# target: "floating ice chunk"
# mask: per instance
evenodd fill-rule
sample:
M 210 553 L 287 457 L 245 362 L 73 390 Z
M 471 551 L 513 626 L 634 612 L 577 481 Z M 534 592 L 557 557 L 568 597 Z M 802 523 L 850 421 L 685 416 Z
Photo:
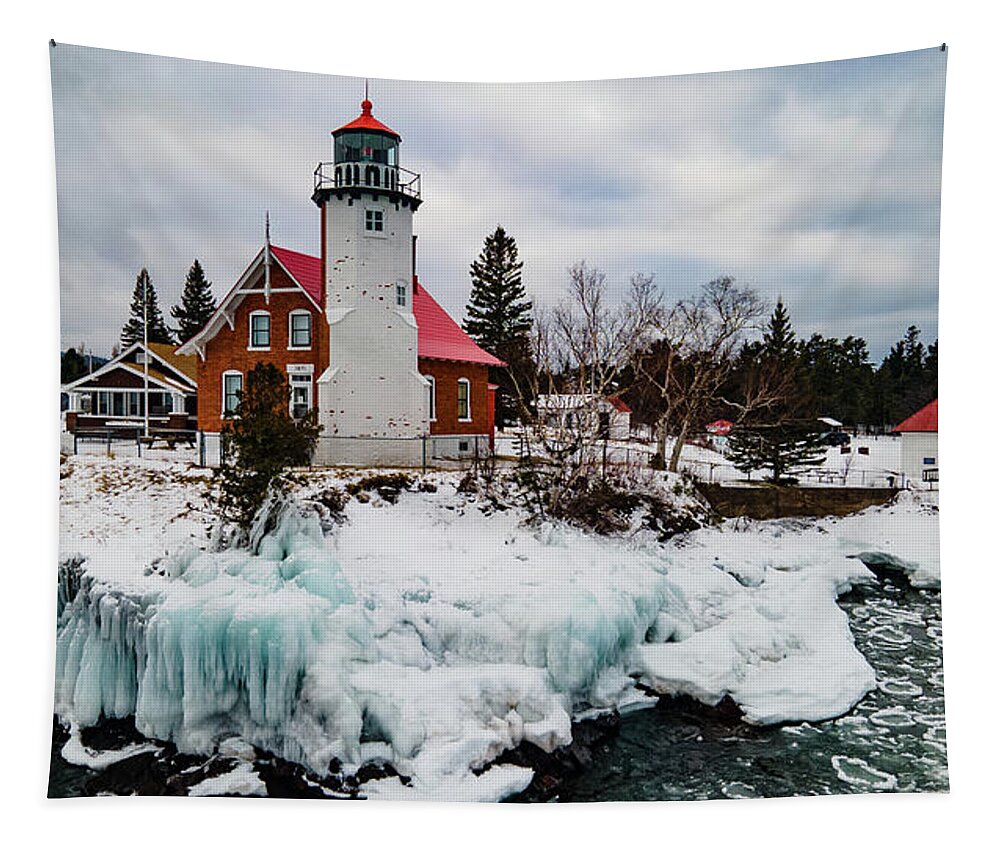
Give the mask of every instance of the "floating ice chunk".
M 897 785 L 897 778 L 892 774 L 875 769 L 862 759 L 838 755 L 832 757 L 832 764 L 837 773 L 839 779 L 853 786 L 874 790 L 886 791 L 895 789 Z

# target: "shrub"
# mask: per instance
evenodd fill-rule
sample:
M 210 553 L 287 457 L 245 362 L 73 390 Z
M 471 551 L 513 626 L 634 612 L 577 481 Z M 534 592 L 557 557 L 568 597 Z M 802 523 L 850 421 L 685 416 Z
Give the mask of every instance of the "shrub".
M 237 523 L 246 532 L 269 495 L 286 490 L 289 485 L 285 472 L 290 468 L 309 464 L 321 429 L 314 410 L 300 420 L 294 420 L 289 414 L 290 390 L 286 378 L 274 365 L 260 362 L 247 374 L 246 391 L 240 393 L 235 417 L 226 423 L 222 431 L 223 464 L 220 470 L 220 509 L 224 517 Z

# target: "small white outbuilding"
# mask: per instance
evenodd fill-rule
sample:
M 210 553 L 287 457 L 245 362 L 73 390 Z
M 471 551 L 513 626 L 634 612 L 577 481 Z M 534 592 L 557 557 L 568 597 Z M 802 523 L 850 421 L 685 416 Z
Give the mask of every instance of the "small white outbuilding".
M 901 436 L 900 465 L 901 471 L 914 486 L 933 486 L 938 480 L 939 467 L 938 444 L 938 400 L 936 399 L 900 423 L 893 431 Z
M 538 396 L 537 407 L 539 416 L 544 423 L 551 427 L 592 427 L 599 430 L 606 439 L 624 441 L 629 439 L 631 431 L 631 408 L 618 396 L 603 397 L 591 394 L 543 394 Z

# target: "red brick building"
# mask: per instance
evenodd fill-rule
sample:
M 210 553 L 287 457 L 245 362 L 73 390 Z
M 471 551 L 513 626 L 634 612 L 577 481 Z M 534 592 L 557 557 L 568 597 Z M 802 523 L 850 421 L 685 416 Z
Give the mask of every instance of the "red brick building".
M 434 452 L 461 456 L 493 442 L 494 388 L 488 382 L 488 368 L 503 363 L 477 346 L 417 281 L 412 218 L 422 203 L 419 176 L 399 166 L 400 135 L 372 116 L 372 104 L 366 98 L 359 117 L 332 132 L 334 160 L 316 167 L 312 200 L 319 209 L 320 257 L 314 257 L 266 243 L 202 330 L 177 351 L 198 357 L 198 429 L 217 433 L 236 406 L 247 372 L 258 362 L 273 363 L 287 375 L 291 391 L 290 409 L 294 417 L 316 409 L 322 430 L 315 463 L 418 463 L 426 454 L 426 435 L 434 436 Z M 451 440 L 452 450 L 439 450 Z
M 230 406 L 235 404 L 234 391 L 241 390 L 245 374 L 258 362 L 273 363 L 289 376 L 293 391 L 292 414 L 297 404 L 308 410 L 316 407 L 317 393 L 316 380 L 329 363 L 329 330 L 321 304 L 323 299 L 321 258 L 270 245 L 270 271 L 266 269 L 268 248 L 262 249 L 224 299 L 204 330 L 177 351 L 197 356 L 197 428 L 208 433 L 218 432 L 226 418 L 227 394 Z M 494 386 L 489 383 L 488 368 L 503 363 L 478 346 L 414 277 L 412 284 L 413 311 L 418 325 L 418 371 L 428 380 L 427 399 L 430 435 L 483 435 L 491 442 L 494 428 Z

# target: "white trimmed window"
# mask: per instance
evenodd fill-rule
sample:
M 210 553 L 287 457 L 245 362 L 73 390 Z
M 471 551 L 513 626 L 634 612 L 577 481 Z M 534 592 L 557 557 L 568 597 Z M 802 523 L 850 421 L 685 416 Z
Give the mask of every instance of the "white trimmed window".
M 436 382 L 434 377 L 430 375 L 424 375 L 423 377 L 429 382 L 428 395 L 428 405 L 429 421 L 436 421 Z
M 249 344 L 248 349 L 253 350 L 266 350 L 270 348 L 271 334 L 271 322 L 270 314 L 265 311 L 255 311 L 250 314 Z
M 396 287 L 396 298 L 397 306 L 403 307 L 407 307 L 407 291 L 408 287 L 405 283 L 397 282 Z
M 222 417 L 230 417 L 235 415 L 239 404 L 243 386 L 243 378 L 242 373 L 235 371 L 225 371 L 222 377 L 222 390 L 223 394 Z
M 471 422 L 472 418 L 471 413 L 471 385 L 469 380 L 461 377 L 458 381 L 458 403 L 457 407 L 458 413 L 458 420 L 461 422 Z
M 366 232 L 376 234 L 382 234 L 384 231 L 384 211 L 376 208 L 367 208 L 365 211 L 365 228 Z
M 289 314 L 289 349 L 307 349 L 311 347 L 312 316 L 310 312 L 304 311 L 294 311 Z

